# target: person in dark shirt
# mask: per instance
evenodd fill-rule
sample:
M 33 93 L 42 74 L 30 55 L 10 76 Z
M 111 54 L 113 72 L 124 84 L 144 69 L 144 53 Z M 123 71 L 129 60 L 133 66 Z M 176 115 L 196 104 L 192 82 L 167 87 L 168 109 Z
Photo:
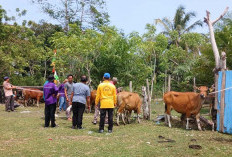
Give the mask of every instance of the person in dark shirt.
M 51 127 L 56 127 L 55 120 L 55 115 L 57 99 L 58 89 L 54 82 L 54 78 L 55 79 L 53 75 L 52 75 L 48 77 L 48 81 L 50 81 L 44 86 L 44 90 L 45 106 L 45 127 L 49 127 L 49 124 L 51 120 Z

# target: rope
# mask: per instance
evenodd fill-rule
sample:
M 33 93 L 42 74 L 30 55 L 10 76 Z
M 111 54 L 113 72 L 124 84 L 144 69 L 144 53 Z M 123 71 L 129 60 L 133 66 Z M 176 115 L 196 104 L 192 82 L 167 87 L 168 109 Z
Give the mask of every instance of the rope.
M 212 94 L 218 93 L 224 91 L 231 89 L 232 89 L 232 87 L 228 87 L 230 88 L 226 88 L 222 90 L 209 93 L 209 95 Z

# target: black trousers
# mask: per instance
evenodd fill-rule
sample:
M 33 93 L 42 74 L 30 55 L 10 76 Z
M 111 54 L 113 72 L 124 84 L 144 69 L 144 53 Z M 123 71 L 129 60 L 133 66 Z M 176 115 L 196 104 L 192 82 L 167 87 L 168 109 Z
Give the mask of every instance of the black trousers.
M 48 105 L 45 105 L 45 127 L 48 127 L 51 120 L 51 127 L 55 127 L 56 126 L 55 121 L 55 115 L 56 107 L 56 103 Z
M 84 104 L 77 102 L 73 102 L 72 104 L 73 116 L 72 120 L 73 126 L 77 126 L 77 128 L 81 128 L 82 126 L 83 114 L 85 110 L 85 106 L 86 108 L 85 104 Z
M 13 95 L 11 96 L 9 96 L 5 97 L 5 110 L 7 111 L 11 111 L 9 110 L 14 111 L 14 99 Z
M 113 128 L 113 113 L 114 109 L 112 108 L 108 108 L 104 109 L 100 109 L 100 121 L 99 130 L 104 130 L 105 120 L 106 114 L 108 111 L 108 130 L 112 130 Z

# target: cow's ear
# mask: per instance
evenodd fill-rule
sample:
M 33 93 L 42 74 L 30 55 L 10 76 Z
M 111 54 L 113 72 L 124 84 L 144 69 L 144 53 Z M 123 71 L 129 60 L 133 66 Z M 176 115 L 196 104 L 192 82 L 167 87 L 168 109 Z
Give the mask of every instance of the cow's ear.
M 194 89 L 197 90 L 198 90 L 198 87 L 197 86 L 193 86 Z

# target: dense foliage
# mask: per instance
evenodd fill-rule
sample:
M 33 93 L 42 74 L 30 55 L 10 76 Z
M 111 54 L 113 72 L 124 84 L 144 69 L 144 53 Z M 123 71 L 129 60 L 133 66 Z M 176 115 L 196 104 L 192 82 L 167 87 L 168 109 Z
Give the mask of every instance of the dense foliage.
M 60 12 L 54 12 L 52 6 L 45 3 L 47 1 L 33 1 L 39 2 L 43 9 L 52 17 L 58 20 L 64 19 L 65 22 L 60 25 L 56 25 L 44 22 L 36 23 L 32 21 L 25 21 L 21 24 L 16 23 L 15 17 L 9 17 L 4 9 L 0 6 L 0 77 L 7 75 L 12 78 L 12 83 L 16 85 L 42 85 L 48 75 L 52 73 L 51 62 L 54 54 L 53 51 L 57 49 L 56 66 L 57 73 L 62 81 L 68 74 L 72 73 L 77 81 L 81 74 L 86 74 L 91 82 L 91 86 L 95 88 L 101 80 L 104 72 L 108 72 L 119 78 L 119 86 L 128 87 L 129 81 L 133 81 L 133 88 L 140 92 L 142 86 L 146 84 L 146 79 L 154 80 L 154 93 L 161 93 L 167 75 L 170 74 L 172 78 L 172 89 L 178 91 L 188 91 L 192 90 L 193 82 L 193 78 L 196 77 L 197 85 L 205 85 L 210 86 L 213 82 L 213 76 L 214 58 L 208 35 L 204 35 L 190 31 L 197 26 L 202 26 L 202 22 L 198 21 L 188 27 L 188 22 L 196 15 L 192 12 L 185 12 L 185 8 L 179 6 L 173 20 L 168 20 L 168 18 L 158 19 L 157 22 L 162 24 L 165 28 L 162 33 L 157 33 L 156 26 L 151 24 L 147 24 L 146 29 L 146 33 L 141 35 L 134 31 L 127 36 L 116 28 L 108 25 L 109 19 L 108 14 L 104 12 L 102 5 L 106 2 L 102 1 L 92 4 L 80 4 L 81 6 L 94 7 L 95 11 L 90 9 L 92 18 L 88 17 L 88 23 L 79 24 L 81 19 L 72 18 L 70 13 L 67 20 L 66 13 L 65 15 L 61 7 Z M 231 41 L 232 27 L 232 19 L 229 15 L 216 27 L 216 40 L 220 50 L 227 52 L 228 62 L 228 67 L 230 70 L 232 63 L 232 45 Z M 18 16 L 23 16 L 27 12 L 16 9 Z M 72 11 L 72 4 L 70 0 L 69 7 Z

